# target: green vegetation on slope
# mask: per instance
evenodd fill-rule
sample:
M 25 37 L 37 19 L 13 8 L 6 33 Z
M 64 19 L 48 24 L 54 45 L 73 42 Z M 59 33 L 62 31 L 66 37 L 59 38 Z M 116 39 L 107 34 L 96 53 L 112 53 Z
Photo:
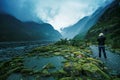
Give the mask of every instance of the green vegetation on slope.
M 106 41 L 107 45 L 111 47 L 112 48 L 116 49 L 120 49 L 120 44 L 119 46 L 120 42 L 120 6 L 119 4 L 120 0 L 119 2 L 115 1 L 115 2 L 111 4 L 111 6 L 103 15 L 100 19 L 98 23 L 91 28 L 88 32 L 86 36 L 86 40 L 87 39 L 94 43 L 95 41 L 95 44 L 97 40 L 96 40 L 100 32 L 103 32 L 105 35 L 107 39 Z

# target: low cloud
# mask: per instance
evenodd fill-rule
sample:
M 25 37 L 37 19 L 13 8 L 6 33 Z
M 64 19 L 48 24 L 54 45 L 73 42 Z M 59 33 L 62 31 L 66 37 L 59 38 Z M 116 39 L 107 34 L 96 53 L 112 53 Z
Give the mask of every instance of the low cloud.
M 1 3 L 2 5 L 0 6 L 4 9 L 1 9 L 8 13 L 13 15 L 19 19 L 23 21 L 34 21 L 38 22 L 42 20 L 44 22 L 49 23 L 54 26 L 55 29 L 60 31 L 61 28 L 64 28 L 74 24 L 79 20 L 84 17 L 87 16 L 91 15 L 97 8 L 101 7 L 106 5 L 112 1 L 114 0 L 1 0 L 0 2 L 3 2 Z

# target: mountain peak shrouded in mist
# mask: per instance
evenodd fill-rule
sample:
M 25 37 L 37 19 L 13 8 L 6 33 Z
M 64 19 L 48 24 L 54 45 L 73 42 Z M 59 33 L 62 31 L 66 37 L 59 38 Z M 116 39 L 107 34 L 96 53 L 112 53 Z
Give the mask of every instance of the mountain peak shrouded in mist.
M 7 41 L 37 41 L 41 40 L 42 42 L 42 40 L 49 41 L 55 41 L 60 39 L 61 38 L 61 34 L 58 31 L 54 30 L 54 29 L 50 24 L 46 23 L 42 23 L 42 24 L 35 22 L 23 22 L 10 15 L 6 14 L 0 14 L 0 41 L 4 42 Z
M 20 1 L 12 0 L 13 1 L 7 0 L 0 0 L 0 5 L 1 9 L 0 10 L 4 12 L 8 13 L 13 16 L 22 21 L 32 21 L 40 23 L 41 22 L 47 23 L 51 24 L 54 28 L 55 29 L 59 31 L 62 29 L 60 28 L 65 28 L 70 26 L 74 24 L 84 17 L 92 15 L 99 7 L 102 7 L 108 4 L 114 0 L 84 0 L 60 0 L 62 1 L 56 0 L 46 0 L 48 1 L 42 0 L 18 0 Z

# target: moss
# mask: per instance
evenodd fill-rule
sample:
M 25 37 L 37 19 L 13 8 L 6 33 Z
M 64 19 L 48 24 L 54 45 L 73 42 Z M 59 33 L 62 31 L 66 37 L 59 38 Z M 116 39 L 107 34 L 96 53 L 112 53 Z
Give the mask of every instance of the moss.
M 41 75 L 46 77 L 51 75 L 50 71 L 49 73 L 47 69 L 44 69 L 41 73 Z
M 87 62 L 88 62 L 92 63 L 98 66 L 102 64 L 103 63 L 99 60 L 89 57 L 87 58 Z
M 50 46 L 44 46 L 42 47 L 38 47 L 32 50 L 31 53 L 36 53 L 43 52 L 47 52 L 51 50 Z
M 6 78 L 11 74 L 14 72 L 20 72 L 24 65 L 23 64 L 23 57 L 15 57 L 11 59 L 11 60 L 4 62 L 1 63 L 0 68 L 0 72 L 1 78 L 7 77 Z
M 82 65 L 83 70 L 88 71 L 92 73 L 94 73 L 98 71 L 98 67 L 95 65 L 91 63 L 86 63 Z
M 40 70 L 35 70 L 31 73 L 34 74 L 39 74 L 39 75 L 43 72 Z
M 84 52 L 88 54 L 92 55 L 92 51 L 88 49 L 85 49 Z
M 111 78 L 99 68 L 95 65 L 91 63 L 85 63 L 87 64 L 83 64 L 82 67 L 84 71 L 88 71 L 89 72 L 94 73 L 98 72 L 100 74 L 108 80 Z
M 75 70 L 81 71 L 82 69 L 82 65 L 77 63 L 73 63 L 73 66 Z
M 78 61 L 78 63 L 82 64 L 86 63 L 86 59 L 84 58 L 79 58 Z
M 62 69 L 58 71 L 59 74 L 63 74 L 66 75 L 68 73 Z
M 46 64 L 43 68 L 46 69 L 51 69 L 56 67 L 51 63 Z
M 106 73 L 99 69 L 99 71 L 101 74 L 101 76 L 102 74 L 104 78 L 105 76 L 106 80 L 110 80 L 110 76 L 106 74 Z
M 64 77 L 58 80 L 84 80 L 81 78 L 75 77 L 77 78 L 69 77 Z
M 16 57 L 12 59 L 9 63 L 9 64 L 11 67 L 12 68 L 25 66 L 23 64 L 24 59 L 23 58 L 23 57 Z
M 37 55 L 33 53 L 28 53 L 24 56 L 31 57 Z
M 71 77 L 63 77 L 65 78 L 61 78 L 60 80 L 75 80 Z
M 73 68 L 70 62 L 66 62 L 68 63 L 64 63 L 63 70 L 67 72 L 69 76 L 70 74 L 71 76 L 71 70 L 72 72 Z
M 84 55 L 82 52 L 78 51 L 72 53 L 76 56 L 77 56 L 81 55 L 82 58 Z
M 4 74 L 0 75 L 0 80 L 6 80 L 7 77 L 14 72 L 22 68 L 19 67 L 17 67 L 8 71 Z
M 27 68 L 23 68 L 21 71 L 22 74 L 33 74 L 34 73 L 33 70 Z
M 0 65 L 0 70 L 3 70 L 1 69 L 5 68 L 5 66 L 9 66 L 9 62 L 11 61 L 7 61 L 5 62 L 1 62 Z
M 54 55 L 58 56 L 62 54 L 60 52 L 56 52 L 55 51 Z
M 120 78 L 115 78 L 112 80 L 120 80 Z
M 70 67 L 71 65 L 71 63 L 70 62 L 66 62 L 65 64 L 64 62 L 64 67 Z
M 101 61 L 98 60 L 90 57 L 89 56 L 85 56 L 88 54 L 84 54 L 84 51 L 88 53 L 89 55 L 89 51 L 88 48 L 82 49 L 78 48 L 78 47 L 62 45 L 50 45 L 50 46 L 36 48 L 36 51 L 33 53 L 29 53 L 32 54 L 36 54 L 32 56 L 38 56 L 39 59 L 39 56 L 49 57 L 57 55 L 58 56 L 62 56 L 66 59 L 63 63 L 62 69 L 61 69 L 57 71 L 49 71 L 52 70 L 56 67 L 53 64 L 49 63 L 42 67 L 42 70 L 34 70 L 26 68 L 24 68 L 23 62 L 25 57 L 16 57 L 11 60 L 7 62 L 4 62 L 0 64 L 0 70 L 3 72 L 0 72 L 1 74 L 5 75 L 7 71 L 9 71 L 19 67 L 20 68 L 16 70 L 11 73 L 16 72 L 18 72 L 27 75 L 37 76 L 38 75 L 42 77 L 46 77 L 50 76 L 54 77 L 59 80 L 83 80 L 96 80 L 96 76 L 98 78 L 97 80 L 102 80 L 104 77 L 106 80 L 111 78 L 104 72 L 104 66 Z M 43 48 L 44 48 L 48 51 L 43 50 L 45 51 L 41 52 L 41 49 Z M 30 55 L 26 55 L 27 58 Z M 0 77 L 3 78 L 5 77 Z

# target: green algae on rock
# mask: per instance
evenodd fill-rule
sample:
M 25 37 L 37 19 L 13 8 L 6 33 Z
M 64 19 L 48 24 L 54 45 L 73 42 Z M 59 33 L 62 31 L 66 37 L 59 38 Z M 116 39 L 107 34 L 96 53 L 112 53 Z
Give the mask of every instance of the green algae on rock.
M 92 58 L 86 54 L 92 55 L 91 54 L 89 48 L 86 48 L 82 49 L 78 47 L 69 45 L 49 45 L 47 46 L 39 47 L 34 49 L 29 53 L 24 56 L 20 57 L 16 57 L 10 60 L 11 61 L 4 62 L 0 64 L 0 70 L 3 72 L 0 72 L 0 74 L 4 74 L 2 75 L 0 77 L 3 79 L 9 77 L 10 74 L 17 73 L 22 74 L 20 75 L 25 75 L 33 77 L 36 77 L 33 79 L 38 79 L 38 80 L 42 78 L 42 79 L 46 77 L 46 78 L 51 76 L 52 80 L 76 80 L 74 79 L 79 80 L 103 80 L 104 77 L 106 80 L 111 78 L 105 71 L 104 73 L 104 68 L 101 67 L 104 67 L 100 65 L 103 65 L 102 62 L 96 59 Z M 8 72 L 10 71 L 9 75 L 6 75 L 5 74 L 7 72 Z

